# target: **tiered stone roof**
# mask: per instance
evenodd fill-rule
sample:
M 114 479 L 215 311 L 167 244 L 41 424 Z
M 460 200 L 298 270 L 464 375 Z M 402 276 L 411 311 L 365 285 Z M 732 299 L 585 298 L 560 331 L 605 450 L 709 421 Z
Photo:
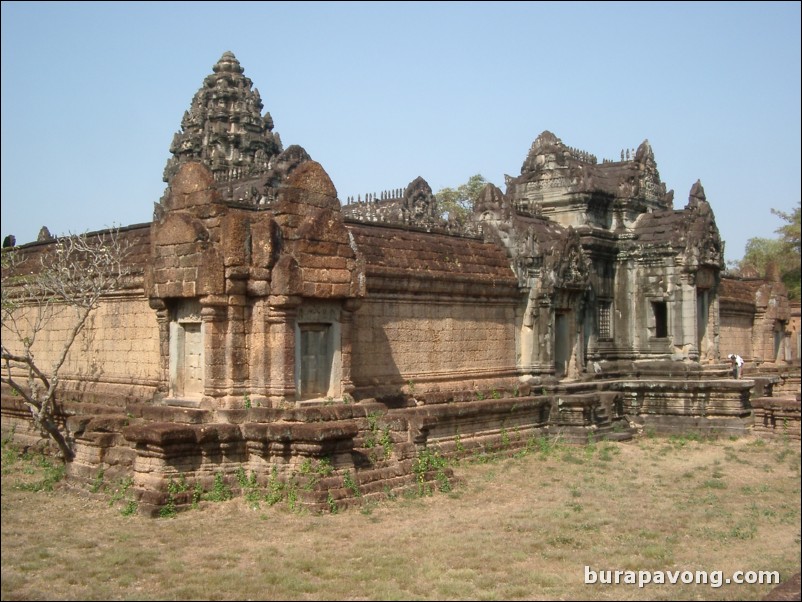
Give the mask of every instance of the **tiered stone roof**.
M 192 161 L 200 162 L 211 170 L 215 181 L 220 184 L 237 180 L 251 180 L 267 173 L 271 165 L 271 160 L 283 151 L 279 135 L 273 132 L 274 124 L 269 111 L 262 115 L 263 105 L 259 91 L 253 85 L 233 53 L 226 51 L 213 67 L 213 73 L 206 77 L 202 86 L 194 96 L 189 110 L 183 116 L 181 130 L 175 134 L 170 150 L 172 156 L 168 161 L 164 171 L 164 181 L 168 183 L 181 164 Z M 258 201 L 254 197 L 262 192 L 256 187 L 237 191 L 223 187 L 224 197 L 239 201 Z
M 517 281 L 510 265 L 510 261 L 502 247 L 473 238 L 465 238 L 410 229 L 356 223 L 350 222 L 347 226 L 364 261 L 368 287 L 381 281 L 383 291 L 394 287 L 403 292 L 413 292 L 425 285 L 428 290 L 452 294 L 478 291 L 484 296 L 514 295 L 517 291 Z

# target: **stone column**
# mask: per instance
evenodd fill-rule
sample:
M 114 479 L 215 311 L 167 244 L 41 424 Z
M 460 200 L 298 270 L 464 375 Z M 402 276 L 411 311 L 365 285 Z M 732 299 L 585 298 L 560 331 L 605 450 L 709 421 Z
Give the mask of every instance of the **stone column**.
M 283 402 L 294 402 L 296 397 L 295 376 L 295 329 L 297 312 L 301 299 L 295 296 L 271 295 L 268 299 L 268 329 L 270 376 L 266 389 L 267 396 L 274 405 Z
M 525 318 L 527 307 L 527 302 L 516 304 L 515 311 L 515 334 L 516 356 L 517 371 L 519 376 L 527 376 L 531 374 L 532 370 L 532 342 L 533 338 L 532 325 L 532 319 L 527 324 Z
M 533 373 L 539 374 L 554 373 L 554 312 L 550 297 L 541 294 L 534 302 L 535 310 L 533 314 L 531 341 L 531 355 L 530 360 Z

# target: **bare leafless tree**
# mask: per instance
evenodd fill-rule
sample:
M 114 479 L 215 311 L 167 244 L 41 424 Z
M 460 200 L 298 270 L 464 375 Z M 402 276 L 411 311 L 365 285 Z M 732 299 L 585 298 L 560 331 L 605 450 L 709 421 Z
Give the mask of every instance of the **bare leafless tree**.
M 42 252 L 37 263 L 31 266 L 27 255 L 18 248 L 7 248 L 2 251 L 2 372 L 0 380 L 22 398 L 37 426 L 57 444 L 65 460 L 70 461 L 75 456 L 66 435 L 59 427 L 56 399 L 61 371 L 72 347 L 90 315 L 99 305 L 103 297 L 123 287 L 131 272 L 124 262 L 130 247 L 116 228 L 99 233 L 72 234 L 55 240 L 46 251 Z M 37 360 L 35 346 L 38 338 L 51 327 L 55 317 L 69 325 L 59 349 L 49 349 L 51 360 L 44 365 Z

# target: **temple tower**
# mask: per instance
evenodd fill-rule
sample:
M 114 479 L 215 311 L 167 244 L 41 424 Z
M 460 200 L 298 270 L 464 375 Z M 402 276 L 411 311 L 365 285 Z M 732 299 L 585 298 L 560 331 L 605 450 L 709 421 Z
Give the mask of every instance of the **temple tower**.
M 273 132 L 274 124 L 269 112 L 262 113 L 263 105 L 259 91 L 253 87 L 252 81 L 244 75 L 244 70 L 233 53 L 227 51 L 213 67 L 213 73 L 206 77 L 202 86 L 194 96 L 189 110 L 184 113 L 180 131 L 175 134 L 170 149 L 172 156 L 167 162 L 163 176 L 164 182 L 169 182 L 183 163 L 200 162 L 210 169 L 223 199 L 228 200 L 259 203 L 259 186 L 243 185 L 243 182 L 254 182 L 269 171 L 272 160 L 283 150 L 279 135 Z

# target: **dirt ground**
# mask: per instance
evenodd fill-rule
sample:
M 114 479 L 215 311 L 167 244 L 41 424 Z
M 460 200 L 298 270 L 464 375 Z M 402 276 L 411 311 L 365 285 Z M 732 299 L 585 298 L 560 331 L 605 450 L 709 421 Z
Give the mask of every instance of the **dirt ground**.
M 784 581 L 800 570 L 800 450 L 798 442 L 750 440 L 701 441 L 694 437 L 645 438 L 632 443 L 598 443 L 580 447 L 554 445 L 510 458 L 479 456 L 453 465 L 456 481 L 451 492 L 421 496 L 402 496 L 329 515 L 292 512 L 285 500 L 274 505 L 240 498 L 224 502 L 202 502 L 199 509 L 160 519 L 124 514 L 127 506 L 108 483 L 94 492 L 76 491 L 56 481 L 57 471 L 41 458 L 21 458 L 14 448 L 4 446 L 2 472 L 2 599 L 127 600 L 371 600 L 544 599 L 671 600 L 760 600 L 777 583 L 734 583 L 743 576 L 756 581 L 774 571 Z M 626 579 L 648 579 L 651 584 L 626 583 Z M 618 570 L 620 584 L 603 583 L 614 578 Z

